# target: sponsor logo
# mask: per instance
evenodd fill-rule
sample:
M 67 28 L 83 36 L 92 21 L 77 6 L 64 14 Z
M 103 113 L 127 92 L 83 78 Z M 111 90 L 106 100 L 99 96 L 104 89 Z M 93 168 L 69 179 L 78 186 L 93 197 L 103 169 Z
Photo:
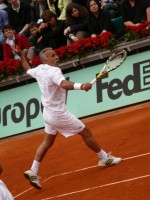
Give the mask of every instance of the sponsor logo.
M 120 77 L 114 79 L 108 82 L 109 79 L 108 78 L 109 74 L 106 75 L 102 78 L 97 80 L 97 103 L 100 103 L 106 100 L 103 98 L 104 94 L 104 92 L 106 92 L 109 99 L 114 100 L 119 99 L 122 95 L 129 96 L 133 95 L 133 94 L 142 92 L 148 90 L 150 90 L 150 60 L 146 60 L 148 61 L 145 61 L 133 64 L 133 74 L 131 74 L 125 77 L 124 80 L 120 80 Z M 119 75 L 122 76 L 123 76 L 123 74 Z
M 15 123 L 19 123 L 23 121 L 25 117 L 26 121 L 26 127 L 30 127 L 31 125 L 31 120 L 35 119 L 38 116 L 39 112 L 43 110 L 43 107 L 36 98 L 33 98 L 29 100 L 26 105 L 24 105 L 20 102 L 16 102 L 15 104 L 11 105 L 6 105 L 2 111 L 0 115 L 0 122 L 3 126 L 7 126 L 8 124 L 8 116 L 11 116 L 11 120 Z M 2 114 L 2 119 L 1 117 Z

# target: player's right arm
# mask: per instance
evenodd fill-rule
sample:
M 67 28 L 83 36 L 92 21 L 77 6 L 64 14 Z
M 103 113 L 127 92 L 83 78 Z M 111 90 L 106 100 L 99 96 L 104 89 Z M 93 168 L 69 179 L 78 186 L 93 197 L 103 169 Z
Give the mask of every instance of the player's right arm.
M 92 84 L 90 83 L 84 83 L 82 84 L 78 83 L 74 83 L 67 80 L 63 80 L 60 85 L 62 88 L 69 90 L 83 90 L 87 91 L 91 89 L 92 88 Z
M 90 83 L 75 83 L 65 79 L 64 75 L 62 73 L 61 69 L 58 67 L 52 67 L 49 74 L 50 78 L 54 84 L 58 85 L 59 86 L 64 89 L 69 90 L 82 90 L 87 91 L 91 89 L 92 88 L 92 84 Z

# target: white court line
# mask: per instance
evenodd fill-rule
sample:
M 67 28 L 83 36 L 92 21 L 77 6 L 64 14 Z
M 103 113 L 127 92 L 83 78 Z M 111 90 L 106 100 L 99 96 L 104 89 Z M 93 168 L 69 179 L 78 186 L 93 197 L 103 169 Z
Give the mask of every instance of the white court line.
M 121 160 L 127 160 L 135 158 L 144 156 L 149 155 L 150 155 L 150 152 L 146 153 L 134 156 L 125 158 Z
M 44 182 L 49 181 L 47 180 L 51 179 L 55 177 L 62 176 L 74 173 L 81 171 L 85 171 L 85 170 L 93 168 L 98 167 L 98 165 L 94 165 L 94 166 L 87 167 L 85 168 L 79 169 L 72 171 L 67 172 L 59 174 L 58 174 L 51 176 L 43 181 Z M 138 157 L 147 156 L 145 155 L 150 155 L 150 152 L 147 153 L 138 155 L 130 157 L 128 157 L 121 160 L 126 160 L 133 159 Z
M 145 178 L 150 177 L 150 174 L 142 176 L 129 179 L 126 179 L 121 181 L 109 183 L 110 184 L 101 185 L 93 187 L 80 190 L 68 193 L 60 194 L 62 195 L 53 196 L 48 198 L 42 199 L 40 200 L 48 200 L 61 197 L 67 196 L 75 194 L 80 193 L 87 191 L 96 189 L 110 186 L 118 184 L 132 181 Z
M 78 169 L 73 171 L 65 172 L 60 174 L 56 174 L 51 176 L 43 181 L 42 180 L 43 183 L 46 182 L 51 179 L 57 177 L 66 175 L 71 174 L 82 171 L 97 167 L 99 166 L 95 165 L 93 166 L 92 166 L 84 168 Z M 133 159 L 138 157 L 147 156 L 145 155 L 150 155 L 150 152 L 148 152 L 148 153 L 136 155 L 137 156 L 128 157 L 121 160 L 126 160 Z M 30 188 L 20 193 L 13 198 L 16 198 L 20 196 L 25 193 L 26 193 L 32 189 L 34 188 L 32 187 L 30 187 Z

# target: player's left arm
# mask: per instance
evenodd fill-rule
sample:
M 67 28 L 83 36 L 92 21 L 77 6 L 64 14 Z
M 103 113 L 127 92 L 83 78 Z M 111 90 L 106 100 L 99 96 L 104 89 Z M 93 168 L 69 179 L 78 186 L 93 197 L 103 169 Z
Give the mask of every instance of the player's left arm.
M 18 46 L 11 46 L 12 50 L 17 54 L 19 55 L 21 59 L 21 63 L 24 70 L 27 71 L 31 68 L 26 59 L 23 52 L 21 50 Z
M 92 88 L 92 84 L 90 83 L 82 83 L 84 84 L 78 83 L 74 83 L 70 81 L 66 80 L 63 80 L 60 85 L 62 88 L 69 90 L 83 90 L 87 91 L 91 89 Z

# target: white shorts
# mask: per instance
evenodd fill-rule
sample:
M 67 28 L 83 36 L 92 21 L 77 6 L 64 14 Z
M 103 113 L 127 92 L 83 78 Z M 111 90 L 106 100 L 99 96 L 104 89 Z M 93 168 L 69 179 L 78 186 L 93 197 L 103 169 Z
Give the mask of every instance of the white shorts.
M 73 115 L 68 111 L 65 112 L 58 116 L 52 115 L 52 114 L 48 109 L 44 109 L 43 112 L 43 117 L 45 121 L 45 132 L 49 134 L 56 135 L 57 131 L 58 132 L 64 136 L 67 137 L 72 136 L 76 134 L 81 132 L 85 127 L 85 126 L 78 118 Z

